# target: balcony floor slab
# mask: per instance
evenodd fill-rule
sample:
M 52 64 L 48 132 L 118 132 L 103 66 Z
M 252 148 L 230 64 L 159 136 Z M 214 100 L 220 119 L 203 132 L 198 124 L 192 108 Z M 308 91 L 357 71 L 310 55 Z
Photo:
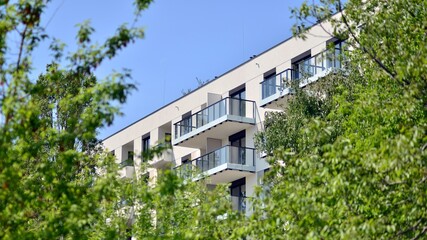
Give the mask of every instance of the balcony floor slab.
M 181 136 L 173 141 L 173 145 L 178 146 L 196 148 L 206 148 L 206 142 L 201 140 L 202 139 L 212 138 L 221 139 L 227 136 L 245 129 L 250 125 L 255 125 L 255 119 L 251 118 L 242 117 L 233 115 L 225 115 L 209 123 L 190 132 L 186 134 Z
M 209 184 L 229 183 L 244 177 L 249 176 L 255 173 L 255 166 L 250 166 L 239 164 L 226 163 L 219 166 L 211 169 L 205 172 L 192 180 L 196 181 L 200 180 L 207 177 Z

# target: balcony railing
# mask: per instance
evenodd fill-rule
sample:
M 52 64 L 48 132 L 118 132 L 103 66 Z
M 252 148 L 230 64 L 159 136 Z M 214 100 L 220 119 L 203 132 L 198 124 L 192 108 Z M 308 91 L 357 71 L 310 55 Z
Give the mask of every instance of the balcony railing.
M 294 80 L 294 74 L 292 69 L 286 69 L 286 70 L 270 77 L 261 82 L 262 92 L 262 99 L 264 99 L 271 96 L 275 94 L 279 91 L 282 91 L 287 88 L 291 86 L 291 81 Z
M 285 90 L 291 87 L 292 81 L 304 78 L 308 78 L 324 72 L 329 69 L 338 69 L 342 68 L 342 62 L 343 58 L 342 53 L 343 49 L 342 42 L 334 48 L 326 50 L 314 56 L 293 64 L 293 69 L 287 69 L 277 74 L 266 79 L 261 83 L 262 99 L 266 99 L 274 95 L 279 92 L 281 93 Z
M 307 78 L 323 72 L 328 69 L 334 68 L 337 69 L 342 68 L 342 50 L 341 46 L 332 49 L 328 49 L 318 54 L 307 59 L 305 59 L 299 62 L 294 64 L 294 79 Z
M 226 115 L 231 115 L 246 118 L 255 118 L 256 114 L 255 102 L 248 100 L 231 98 L 227 97 L 215 103 L 180 121 L 174 124 L 175 134 L 175 139 L 192 132 Z
M 160 168 L 167 167 L 167 163 L 172 163 L 173 159 L 173 157 L 172 146 L 170 142 L 163 142 L 158 144 L 153 148 L 161 153 L 154 154 L 154 155 L 152 159 L 148 161 L 150 166 L 156 168 Z
M 119 163 L 119 168 L 123 168 L 125 167 L 132 166 L 132 167 L 134 166 L 134 162 L 133 158 L 129 158 L 129 159 L 123 161 Z
M 133 157 L 132 158 L 128 158 L 128 159 L 123 161 L 120 163 L 119 164 L 119 170 L 118 172 L 120 177 L 123 178 L 131 178 L 134 176 L 135 172 L 134 162 Z
M 206 174 L 210 170 L 215 169 L 215 168 L 226 164 L 230 164 L 230 170 L 244 170 L 244 166 L 251 167 L 255 166 L 255 148 L 237 147 L 228 145 L 209 153 L 195 159 L 190 163 L 184 164 L 177 167 L 176 170 L 179 175 L 184 178 L 194 178 L 202 174 Z
M 236 211 L 243 212 L 243 214 L 246 210 L 246 198 L 243 196 L 230 196 L 231 200 L 232 209 Z

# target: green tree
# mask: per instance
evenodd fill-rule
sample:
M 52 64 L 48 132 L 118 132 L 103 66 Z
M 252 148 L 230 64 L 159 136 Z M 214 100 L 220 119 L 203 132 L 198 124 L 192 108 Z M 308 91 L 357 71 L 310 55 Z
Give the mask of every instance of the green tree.
M 205 186 L 208 182 L 204 181 L 194 182 L 181 179 L 173 171 L 167 170 L 160 175 L 155 187 L 148 187 L 143 182 L 135 188 L 146 189 L 143 191 L 135 191 L 134 205 L 137 210 L 133 227 L 133 235 L 140 239 L 228 239 L 232 231 L 239 225 L 244 217 L 243 215 L 231 209 L 231 202 L 227 185 L 219 185 L 214 189 L 209 189 Z
M 125 24 L 119 27 L 116 33 L 100 45 L 91 43 L 91 36 L 94 30 L 87 22 L 80 25 L 77 34 L 77 50 L 64 58 L 64 45 L 55 39 L 50 46 L 54 57 L 44 72 L 36 79 L 32 79 L 30 72 L 32 68 L 31 55 L 40 42 L 49 38 L 40 24 L 43 13 L 50 1 L 34 0 L 36 1 L 1 1 L 0 8 L 0 157 L 0 235 L 1 239 L 55 239 L 62 238 L 83 239 L 96 236 L 95 228 L 105 227 L 104 210 L 116 202 L 117 192 L 121 191 L 121 185 L 116 176 L 117 168 L 113 158 L 104 152 L 96 137 L 97 130 L 104 126 L 110 125 L 120 110 L 112 102 L 122 103 L 126 101 L 127 94 L 135 87 L 127 82 L 130 76 L 127 70 L 114 73 L 105 80 L 100 80 L 93 74 L 95 70 L 104 60 L 115 57 L 118 52 L 132 42 L 143 37 L 143 30 L 139 27 L 129 27 Z M 136 19 L 142 11 L 149 6 L 150 0 L 136 0 Z M 17 36 L 19 40 L 18 50 L 8 39 L 12 36 Z M 117 238 L 121 233 L 119 227 L 108 237 Z
M 176 170 L 164 169 L 157 169 L 157 176 L 154 180 L 149 178 L 145 171 L 149 167 L 148 163 L 143 163 L 141 167 L 142 175 L 120 180 L 120 185 L 114 187 L 116 204 L 104 204 L 102 214 L 104 219 L 96 228 L 101 230 L 96 232 L 98 238 L 109 238 L 119 231 L 122 236 L 132 236 L 140 239 L 228 239 L 236 228 L 245 221 L 245 215 L 232 209 L 229 189 L 227 184 L 219 184 L 212 188 L 208 187 L 209 180 L 203 178 L 194 182 L 189 173 L 185 178 Z M 151 159 L 156 155 L 160 155 L 170 146 L 166 144 L 159 144 L 144 153 L 143 159 Z M 201 172 L 194 171 L 195 176 Z
M 118 179 L 118 167 L 113 156 L 105 151 L 96 136 L 99 129 L 112 123 L 116 115 L 120 113 L 118 104 L 125 103 L 128 93 L 136 87 L 127 82 L 131 76 L 129 70 L 114 72 L 102 81 L 93 73 L 105 60 L 115 57 L 117 53 L 135 40 L 143 38 L 144 33 L 141 27 L 129 27 L 125 24 L 119 27 L 116 33 L 101 44 L 92 43 L 93 29 L 87 21 L 77 26 L 77 51 L 64 56 L 65 45 L 53 38 L 50 48 L 53 54 L 52 61 L 37 79 L 31 79 L 31 55 L 40 42 L 49 39 L 40 23 L 43 13 L 50 1 L 4 1 L 0 3 L 0 147 L 0 239 L 122 239 L 133 236 L 143 239 L 156 239 L 160 238 L 183 239 L 227 238 L 242 215 L 232 211 L 227 186 L 219 186 L 214 190 L 208 190 L 205 182 L 193 182 L 178 178 L 175 172 L 168 170 L 160 173 L 155 187 L 149 186 L 143 175 L 130 179 Z M 152 0 L 135 0 L 136 12 L 135 21 Z M 16 33 L 20 40 L 17 58 L 10 57 L 17 51 L 6 39 Z M 161 145 L 145 153 L 144 160 L 164 151 L 165 146 Z
M 340 1 L 329 0 L 311 4 L 306 3 L 294 11 L 297 23 L 294 29 L 297 35 L 303 37 L 311 23 L 330 21 L 333 27 L 331 35 L 345 40 L 351 47 L 347 54 L 348 61 L 344 78 L 331 75 L 326 78 L 341 79 L 332 89 L 330 97 L 320 107 L 316 101 L 306 101 L 306 96 L 294 101 L 284 115 L 268 117 L 269 128 L 259 136 L 260 148 L 270 153 L 269 161 L 272 167 L 267 180 L 272 184 L 264 201 L 260 203 L 248 226 L 239 231 L 261 238 L 270 239 L 419 239 L 427 237 L 426 199 L 427 187 L 427 121 L 427 67 L 427 36 L 425 32 L 427 25 L 427 2 L 420 0 L 370 1 L 348 0 L 344 6 Z M 317 109 L 323 111 L 295 111 L 299 109 Z M 298 121 L 303 118 L 303 125 Z M 287 139 L 289 132 L 292 137 Z

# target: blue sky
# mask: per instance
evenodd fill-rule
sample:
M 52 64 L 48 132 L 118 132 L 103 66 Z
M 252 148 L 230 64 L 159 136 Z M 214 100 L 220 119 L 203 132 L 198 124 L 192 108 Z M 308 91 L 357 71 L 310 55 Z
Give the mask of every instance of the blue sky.
M 303 0 L 288 1 L 284 0 L 218 0 L 214 1 L 200 0 L 184 0 L 180 1 L 164 0 L 156 0 L 144 14 L 138 24 L 144 26 L 146 37 L 119 53 L 118 57 L 106 63 L 96 73 L 101 79 L 114 69 L 128 68 L 132 70 L 133 81 L 137 84 L 138 90 L 131 95 L 122 109 L 124 116 L 117 118 L 112 126 L 101 130 L 99 137 L 103 138 L 119 130 L 181 96 L 183 90 L 197 88 L 197 78 L 203 81 L 210 80 L 249 59 L 249 57 L 260 53 L 291 36 L 291 28 L 295 20 L 290 18 L 290 8 L 299 6 Z M 113 33 L 117 26 L 124 22 L 131 22 L 133 18 L 133 0 L 59 0 L 53 2 L 45 14 L 44 25 L 51 36 L 58 38 L 67 44 L 70 51 L 74 49 L 76 24 L 89 18 L 96 31 L 93 39 L 100 42 Z M 34 58 L 36 74 L 43 70 L 49 59 L 44 43 L 35 54 Z

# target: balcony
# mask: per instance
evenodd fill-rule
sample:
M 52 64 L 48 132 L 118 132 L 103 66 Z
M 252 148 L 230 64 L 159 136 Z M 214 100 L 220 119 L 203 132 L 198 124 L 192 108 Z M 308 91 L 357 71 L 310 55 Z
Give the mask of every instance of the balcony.
M 132 158 L 130 158 L 124 161 L 119 164 L 119 174 L 120 178 L 131 178 L 133 177 L 135 173 L 134 162 Z
M 250 125 L 254 125 L 256 122 L 256 111 L 255 102 L 248 100 L 231 98 L 227 97 L 209 106 L 190 116 L 185 118 L 174 124 L 174 134 L 173 145 L 196 148 L 204 148 L 206 144 L 205 139 L 210 138 L 221 139 L 233 133 L 246 129 Z
M 173 152 L 171 148 L 169 146 L 167 149 L 163 151 L 160 155 L 156 156 L 153 157 L 153 159 L 149 161 L 149 166 L 153 168 L 162 169 L 169 167 L 170 164 L 171 166 L 173 159 Z
M 175 168 L 179 175 L 184 178 L 191 179 L 195 181 L 199 180 L 207 176 L 212 184 L 228 183 L 247 176 L 255 172 L 255 161 L 256 157 L 255 153 L 255 149 L 242 147 L 229 146 L 225 146 L 214 151 L 195 159 L 190 163 L 181 165 Z
M 299 62 L 293 64 L 293 68 L 285 70 L 276 75 L 266 79 L 261 84 L 261 99 L 260 103 L 261 107 L 266 107 L 274 109 L 283 109 L 293 92 L 292 88 L 293 82 L 299 80 L 298 85 L 300 87 L 304 87 L 309 84 L 314 82 L 330 73 L 333 70 L 342 68 L 342 43 L 340 43 L 333 49 L 329 49 L 309 58 L 304 59 Z
M 285 97 L 291 95 L 292 91 L 291 85 L 293 80 L 295 80 L 295 75 L 293 69 L 287 69 L 282 72 L 266 79 L 261 83 L 261 96 L 262 98 L 260 102 L 261 107 L 265 107 L 266 105 L 270 104 L 274 101 L 277 101 Z M 285 101 L 281 101 L 275 104 L 278 105 L 282 105 L 286 103 Z
M 294 69 L 297 69 L 294 73 L 294 79 L 299 80 L 299 86 L 303 87 L 325 76 L 335 69 L 342 69 L 342 54 L 341 45 L 339 45 L 339 48 L 329 49 L 318 54 L 312 57 L 303 60 L 294 64 Z

